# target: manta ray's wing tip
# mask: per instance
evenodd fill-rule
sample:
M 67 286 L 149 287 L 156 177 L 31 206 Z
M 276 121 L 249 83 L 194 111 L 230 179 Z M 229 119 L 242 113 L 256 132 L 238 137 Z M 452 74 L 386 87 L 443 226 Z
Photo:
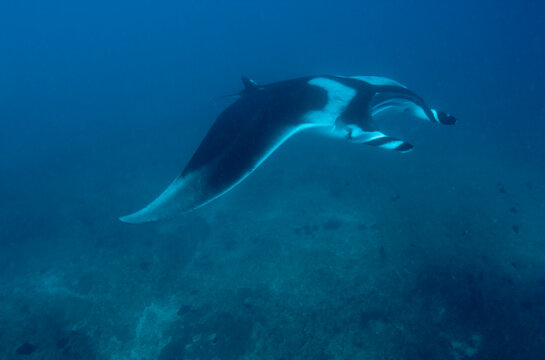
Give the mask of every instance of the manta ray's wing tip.
M 187 177 L 178 177 L 155 199 L 145 207 L 131 214 L 119 218 L 120 221 L 132 224 L 137 224 L 167 220 L 184 213 L 190 211 L 195 208 L 192 194 L 193 190 L 192 186 L 187 187 Z
M 159 220 L 157 217 L 152 216 L 145 208 L 141 210 L 131 214 L 119 217 L 119 221 L 130 224 L 139 224 L 143 223 L 152 222 Z
M 133 213 L 129 215 L 119 217 L 119 220 L 124 223 L 133 224 L 137 224 L 142 223 L 147 221 L 142 221 L 137 218 L 139 217 L 135 217 Z
M 134 223 L 131 220 L 131 216 L 129 215 L 125 215 L 127 216 L 122 216 L 118 218 L 121 222 L 126 223 Z

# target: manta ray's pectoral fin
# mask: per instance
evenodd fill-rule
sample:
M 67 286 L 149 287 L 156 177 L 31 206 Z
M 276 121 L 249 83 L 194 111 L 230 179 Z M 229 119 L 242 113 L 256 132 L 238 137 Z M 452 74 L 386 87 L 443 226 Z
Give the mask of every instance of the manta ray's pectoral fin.
M 180 176 L 175 179 L 159 196 L 146 206 L 138 211 L 128 215 L 119 218 L 122 222 L 135 224 L 156 221 L 171 218 L 178 214 L 188 212 L 192 210 L 201 203 L 201 190 L 199 184 L 200 177 L 193 174 L 188 176 Z
M 379 147 L 383 149 L 391 150 L 399 152 L 404 153 L 411 151 L 414 147 L 413 145 L 409 143 L 394 137 L 389 136 L 379 131 L 364 131 L 359 128 L 355 127 L 347 127 L 347 133 L 346 137 L 349 141 L 357 143 L 362 143 L 368 145 Z
M 172 218 L 178 215 L 192 211 L 222 196 L 239 184 L 257 168 L 279 147 L 290 137 L 303 130 L 318 127 L 312 124 L 303 124 L 296 126 L 287 126 L 275 132 L 244 132 L 246 138 L 239 142 L 231 143 L 227 150 L 220 148 L 212 148 L 221 150 L 213 160 L 202 163 L 202 158 L 198 158 L 208 150 L 205 146 L 210 146 L 207 139 L 217 140 L 213 131 L 209 133 L 197 151 L 197 159 L 188 164 L 182 173 L 155 199 L 145 207 L 135 213 L 119 218 L 124 222 L 133 224 L 156 221 Z M 198 166 L 194 167 L 195 162 Z

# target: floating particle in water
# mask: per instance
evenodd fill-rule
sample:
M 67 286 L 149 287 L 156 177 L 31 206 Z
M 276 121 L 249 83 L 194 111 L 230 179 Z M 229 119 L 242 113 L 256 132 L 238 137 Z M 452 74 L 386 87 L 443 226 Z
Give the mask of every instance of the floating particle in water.
M 507 275 L 502 278 L 504 279 L 502 279 L 505 284 L 512 286 L 514 285 L 514 281 L 513 280 L 510 276 Z
M 384 247 L 382 245 L 379 249 L 379 255 L 382 262 L 385 262 L 387 259 L 386 251 Z
M 481 270 L 483 269 L 479 270 L 477 277 L 478 281 L 482 282 L 483 280 L 484 282 L 485 275 L 483 270 Z
M 336 230 L 340 228 L 342 224 L 342 223 L 340 220 L 336 219 L 330 219 L 324 223 L 323 228 L 325 230 Z
M 378 310 L 367 310 L 362 312 L 359 316 L 359 320 L 358 320 L 361 327 L 366 327 L 370 325 L 371 323 L 376 322 L 381 322 L 385 320 L 386 320 L 386 315 L 382 312 Z
M 57 348 L 61 349 L 65 347 L 69 342 L 69 338 L 67 337 L 62 337 L 64 338 L 59 339 L 56 344 Z
M 104 246 L 105 242 L 104 238 L 100 237 L 98 238 L 96 238 L 94 242 L 94 246 L 97 248 L 102 248 Z
M 521 302 L 521 308 L 528 311 L 532 311 L 534 309 L 534 305 L 532 301 L 528 300 L 525 300 Z
M 184 304 L 183 303 L 177 313 L 180 316 L 182 316 L 188 313 L 193 313 L 197 311 L 197 308 L 194 307 L 190 305 Z
M 36 351 L 38 347 L 35 345 L 25 342 L 16 350 L 16 354 L 21 355 L 29 355 Z
M 253 305 L 250 298 L 245 298 L 243 302 L 243 306 L 248 309 L 253 307 Z
M 316 230 L 318 230 L 318 226 L 316 225 L 311 225 L 307 224 L 296 228 L 292 231 L 297 235 L 313 235 Z
M 217 335 L 218 334 L 214 333 L 212 334 L 208 337 L 208 340 L 214 345 L 218 344 L 217 343 Z
M 151 263 L 149 261 L 143 260 L 139 263 L 139 266 L 140 270 L 144 271 L 148 271 L 150 269 Z

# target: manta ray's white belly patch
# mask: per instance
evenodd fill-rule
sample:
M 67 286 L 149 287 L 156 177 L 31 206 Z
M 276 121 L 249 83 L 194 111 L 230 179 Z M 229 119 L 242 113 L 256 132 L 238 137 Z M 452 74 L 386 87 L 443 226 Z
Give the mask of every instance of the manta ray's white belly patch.
M 314 78 L 308 82 L 311 85 L 320 87 L 326 90 L 328 94 L 328 104 L 321 110 L 310 111 L 303 116 L 303 121 L 318 125 L 327 126 L 327 125 L 334 126 L 335 121 L 346 108 L 349 103 L 356 96 L 356 90 L 350 87 L 344 85 L 334 80 L 326 78 Z

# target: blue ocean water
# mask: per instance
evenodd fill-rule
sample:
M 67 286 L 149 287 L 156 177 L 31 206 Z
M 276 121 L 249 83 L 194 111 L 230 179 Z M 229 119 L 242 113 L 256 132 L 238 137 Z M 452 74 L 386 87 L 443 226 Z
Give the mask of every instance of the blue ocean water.
M 201 1 L 171 2 L 64 2 L 2 1 L 0 13 L 0 359 L 542 359 L 545 352 L 545 154 L 545 4 L 541 1 L 434 2 L 430 1 Z M 315 74 L 384 75 L 404 83 L 435 106 L 456 115 L 458 122 L 453 128 L 419 122 L 400 124 L 401 135 L 415 145 L 414 152 L 403 154 L 303 133 L 291 138 L 234 190 L 203 208 L 170 221 L 138 225 L 123 224 L 117 219 L 149 203 L 179 174 L 218 115 L 234 100 L 218 98 L 242 90 L 241 74 L 262 84 Z

